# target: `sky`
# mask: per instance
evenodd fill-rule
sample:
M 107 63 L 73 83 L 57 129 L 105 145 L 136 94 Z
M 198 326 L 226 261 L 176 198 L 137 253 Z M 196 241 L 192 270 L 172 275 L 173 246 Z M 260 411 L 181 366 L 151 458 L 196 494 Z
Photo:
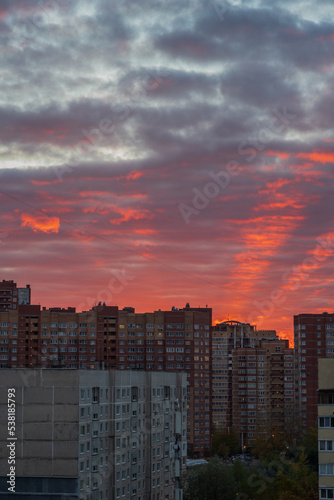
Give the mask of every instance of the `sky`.
M 232 319 L 257 324 L 258 329 L 275 329 L 282 338 L 291 338 L 294 313 L 333 311 L 334 230 L 333 226 L 334 128 L 333 114 L 334 6 L 332 0 L 318 2 L 299 0 L 251 0 L 224 2 L 168 0 L 115 1 L 59 0 L 1 0 L 0 5 L 0 253 L 1 279 L 14 279 L 20 286 L 31 285 L 33 303 L 86 310 L 100 301 L 112 305 L 135 307 L 137 312 L 192 306 L 212 307 L 214 322 Z

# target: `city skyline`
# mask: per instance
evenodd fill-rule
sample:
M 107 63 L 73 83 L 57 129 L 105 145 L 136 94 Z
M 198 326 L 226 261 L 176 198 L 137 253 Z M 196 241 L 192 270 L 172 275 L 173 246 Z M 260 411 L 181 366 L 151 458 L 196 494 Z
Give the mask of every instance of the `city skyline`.
M 2 74 L 0 104 L 0 242 L 2 279 L 32 285 L 32 303 L 48 307 L 73 307 L 86 310 L 100 301 L 112 305 L 135 307 L 138 312 L 186 306 L 212 307 L 214 323 L 230 319 L 256 324 L 259 329 L 275 329 L 278 335 L 293 342 L 293 314 L 333 311 L 333 260 L 334 238 L 332 208 L 333 153 L 332 94 L 334 29 L 330 21 L 334 7 L 329 1 L 316 6 L 306 0 L 268 3 L 262 0 L 205 3 L 197 0 L 189 6 L 178 2 L 123 2 L 58 0 L 37 4 L 33 1 L 12 0 L 3 2 L 0 8 Z

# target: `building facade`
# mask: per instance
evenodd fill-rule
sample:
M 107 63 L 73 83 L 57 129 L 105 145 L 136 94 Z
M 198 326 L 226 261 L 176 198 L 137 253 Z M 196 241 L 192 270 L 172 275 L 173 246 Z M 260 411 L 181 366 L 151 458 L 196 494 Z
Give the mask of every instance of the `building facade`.
M 289 340 L 280 340 L 274 330 L 257 330 L 256 326 L 235 321 L 226 321 L 213 327 L 212 338 L 212 362 L 213 366 L 212 375 L 213 396 L 212 400 L 213 416 L 213 425 L 215 429 L 229 431 L 232 427 L 239 435 L 241 447 L 246 446 L 259 434 L 269 434 L 274 435 L 283 431 L 287 421 L 293 412 L 294 398 L 293 378 L 294 374 L 293 361 L 293 350 L 289 348 Z
M 28 285 L 24 288 L 17 287 L 17 284 L 12 280 L 3 280 L 0 284 L 0 312 L 3 312 L 11 310 L 17 310 L 19 304 L 30 304 L 31 294 L 30 285 Z
M 181 309 L 174 308 L 170 311 L 157 311 L 150 313 L 135 313 L 133 308 L 126 308 L 119 312 L 118 321 L 117 368 L 122 369 L 131 369 L 165 371 L 179 371 L 187 373 L 188 423 L 187 429 L 188 455 L 194 458 L 202 457 L 205 449 L 211 447 L 212 422 L 211 415 L 212 382 L 211 373 L 212 368 L 211 343 L 211 336 L 212 310 L 208 308 L 191 308 L 188 303 L 185 308 Z
M 319 499 L 330 499 L 334 498 L 334 359 L 322 359 L 318 360 L 318 420 L 319 480 Z
M 244 349 L 252 347 L 258 347 L 261 339 L 278 339 L 275 330 L 257 330 L 255 325 L 233 321 L 226 321 L 213 326 L 212 337 L 212 388 L 213 392 L 212 405 L 213 424 L 215 429 L 228 430 L 234 425 L 232 412 L 233 406 L 233 383 L 235 391 L 237 381 L 236 374 L 238 371 L 233 370 L 233 353 L 237 356 L 238 349 Z
M 268 418 L 270 435 L 285 433 L 287 426 L 295 425 L 294 418 L 294 374 L 293 357 L 294 349 L 290 348 L 288 340 L 276 339 L 278 340 L 264 340 L 260 341 L 259 346 L 265 353 L 267 364 L 267 371 L 266 390 L 268 391 L 269 407 Z
M 260 340 L 258 346 L 253 348 L 242 348 L 233 350 L 232 355 L 232 423 L 233 427 L 240 435 L 241 446 L 247 446 L 257 435 L 272 436 L 283 434 L 287 423 L 290 419 L 294 404 L 293 391 L 293 350 L 289 348 L 289 340 L 273 339 L 269 340 Z
M 75 308 L 42 308 L 38 305 L 19 304 L 17 309 L 0 312 L 0 368 L 55 368 L 88 369 L 103 367 L 109 369 L 175 372 L 186 372 L 188 383 L 188 454 L 194 458 L 201 458 L 206 448 L 211 448 L 212 422 L 211 416 L 212 394 L 212 351 L 211 347 L 212 321 L 212 310 L 208 308 L 191 308 L 188 303 L 184 309 L 173 308 L 169 311 L 158 311 L 146 313 L 136 313 L 134 308 L 126 307 L 120 310 L 115 306 L 98 305 L 88 311 L 76 312 Z
M 244 324 L 237 321 L 226 321 L 212 327 L 212 389 L 213 393 L 212 402 L 212 416 L 214 428 L 222 430 L 229 430 L 232 426 L 232 349 L 243 348 L 245 343 L 248 344 L 250 339 L 256 331 L 255 326 L 248 324 Z
M 312 426 L 317 426 L 318 408 L 318 398 L 317 394 L 318 384 L 318 359 L 325 357 L 334 358 L 334 313 L 329 313 L 325 312 L 321 314 L 301 314 L 294 317 L 294 334 L 295 396 L 296 405 L 300 414 L 302 424 L 304 428 Z
M 16 490 L 21 500 L 31 498 L 33 493 L 42 500 L 111 500 L 125 498 L 140 500 L 180 499 L 182 495 L 178 488 L 180 475 L 186 464 L 186 436 L 187 416 L 186 375 L 181 373 L 141 372 L 108 370 L 2 369 L 0 373 L 2 387 L 15 388 L 16 408 L 15 450 L 16 454 Z M 0 497 L 8 498 L 8 457 L 2 452 L 0 460 Z M 6 450 L 8 431 L 6 422 L 2 420 L 0 424 L 1 432 L 1 449 Z M 7 391 L 3 389 L 1 399 L 1 415 L 7 412 Z

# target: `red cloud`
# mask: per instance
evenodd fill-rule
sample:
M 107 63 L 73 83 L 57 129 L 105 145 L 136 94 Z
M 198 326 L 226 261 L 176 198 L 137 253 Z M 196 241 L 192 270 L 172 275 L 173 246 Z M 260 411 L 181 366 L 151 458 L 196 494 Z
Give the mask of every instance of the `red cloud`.
M 115 207 L 113 211 L 122 216 L 119 218 L 115 217 L 109 220 L 113 224 L 120 224 L 127 221 L 132 220 L 136 220 L 153 218 L 149 211 L 145 209 L 143 210 L 134 209 L 128 208 L 119 208 Z
M 60 224 L 60 221 L 58 217 L 52 217 L 42 216 L 34 217 L 29 214 L 23 213 L 21 216 L 22 224 L 21 222 L 21 227 L 27 226 L 32 228 L 34 232 L 41 231 L 47 233 L 53 232 L 58 233 L 59 228 Z
M 134 180 L 138 178 L 139 178 L 144 175 L 143 172 L 135 171 L 133 171 L 131 172 L 124 177 L 128 180 Z
M 299 153 L 295 155 L 298 158 L 302 158 L 309 159 L 316 162 L 322 163 L 326 163 L 328 162 L 333 163 L 334 161 L 334 154 L 332 153 L 323 152 L 319 151 L 315 151 L 311 153 Z

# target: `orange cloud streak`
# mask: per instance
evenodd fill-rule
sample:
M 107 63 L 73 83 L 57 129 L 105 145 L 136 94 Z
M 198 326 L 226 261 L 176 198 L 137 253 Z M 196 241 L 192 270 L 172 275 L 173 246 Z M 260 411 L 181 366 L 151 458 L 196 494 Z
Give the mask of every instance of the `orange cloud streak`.
M 328 163 L 326 162 L 334 163 L 334 153 L 330 153 L 322 152 L 314 151 L 316 152 L 308 153 L 299 153 L 295 155 L 298 158 L 303 158 L 322 163 Z
M 23 213 L 21 216 L 21 227 L 31 227 L 35 233 L 36 232 L 41 231 L 47 233 L 51 233 L 53 232 L 58 233 L 60 224 L 60 221 L 58 217 L 48 217 L 46 216 L 34 217 L 29 214 Z

